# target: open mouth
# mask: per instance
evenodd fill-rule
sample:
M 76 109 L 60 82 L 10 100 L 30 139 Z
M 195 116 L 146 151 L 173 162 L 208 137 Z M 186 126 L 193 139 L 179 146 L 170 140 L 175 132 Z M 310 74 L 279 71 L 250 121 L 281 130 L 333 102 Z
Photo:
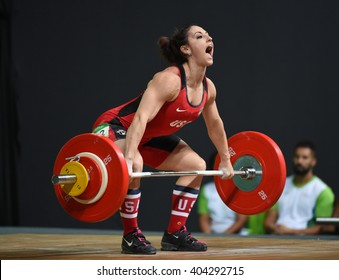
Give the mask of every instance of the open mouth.
M 205 52 L 211 55 L 212 55 L 213 49 L 213 45 L 212 47 L 211 45 L 207 47 Z

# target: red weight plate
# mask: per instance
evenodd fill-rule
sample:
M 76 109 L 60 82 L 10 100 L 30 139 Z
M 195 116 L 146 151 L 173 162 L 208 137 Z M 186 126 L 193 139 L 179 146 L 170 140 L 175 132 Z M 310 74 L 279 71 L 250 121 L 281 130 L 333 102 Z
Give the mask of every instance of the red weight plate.
M 55 185 L 54 189 L 59 202 L 67 213 L 76 219 L 85 222 L 98 222 L 109 218 L 119 209 L 126 195 L 128 187 L 129 179 L 127 167 L 125 160 L 122 153 L 115 143 L 106 137 L 100 135 L 88 133 L 76 136 L 67 142 L 61 149 L 56 159 L 53 171 L 55 175 L 59 174 L 63 165 L 69 161 L 69 158 L 81 153 L 90 153 L 99 157 L 106 167 L 108 180 L 107 187 L 101 198 L 96 202 L 88 204 L 80 203 L 76 199 L 82 198 L 88 199 L 90 195 L 95 195 L 100 187 L 102 178 L 102 174 L 96 163 L 87 157 L 81 157 L 80 162 L 84 164 L 90 175 L 90 182 L 86 189 L 84 194 L 76 198 L 71 197 L 63 192 L 60 185 Z
M 273 206 L 277 201 L 281 195 L 284 188 L 286 177 L 286 166 L 284 157 L 278 145 L 269 137 L 263 133 L 252 131 L 247 131 L 238 133 L 228 139 L 229 150 L 232 164 L 241 156 L 249 155 L 257 159 L 262 167 L 262 179 L 257 187 L 250 191 L 242 191 L 235 185 L 232 179 L 228 180 L 222 180 L 220 176 L 215 176 L 215 181 L 218 193 L 225 204 L 233 210 L 238 213 L 249 215 L 261 213 Z M 215 163 L 215 169 L 218 169 L 221 158 L 217 155 Z

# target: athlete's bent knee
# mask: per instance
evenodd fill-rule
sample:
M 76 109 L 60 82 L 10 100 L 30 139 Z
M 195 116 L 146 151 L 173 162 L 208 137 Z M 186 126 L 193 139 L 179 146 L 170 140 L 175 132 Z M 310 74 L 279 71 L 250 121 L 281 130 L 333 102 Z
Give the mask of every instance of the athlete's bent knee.
M 199 157 L 199 159 L 197 159 L 194 161 L 195 167 L 196 165 L 195 169 L 198 170 L 206 170 L 206 164 L 205 160 Z

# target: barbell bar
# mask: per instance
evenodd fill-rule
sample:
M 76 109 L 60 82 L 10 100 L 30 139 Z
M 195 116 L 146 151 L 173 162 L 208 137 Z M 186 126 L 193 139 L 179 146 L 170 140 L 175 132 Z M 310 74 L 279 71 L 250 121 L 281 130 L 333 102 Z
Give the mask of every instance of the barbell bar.
M 57 156 L 54 167 L 52 181 L 57 198 L 59 202 L 66 212 L 76 219 L 85 222 L 98 222 L 108 218 L 118 211 L 126 196 L 130 179 L 125 159 L 119 147 L 107 137 L 91 133 L 87 133 L 73 137 L 62 147 Z M 274 205 L 282 193 L 286 177 L 286 168 L 283 155 L 277 144 L 269 137 L 263 133 L 252 131 L 246 131 L 235 134 L 228 140 L 229 150 L 235 175 L 232 179 L 226 180 L 221 179 L 224 171 L 218 169 L 220 162 L 220 156 L 216 157 L 214 170 L 180 171 L 133 172 L 131 178 L 181 176 L 213 176 L 219 196 L 225 204 L 238 213 L 250 215 L 262 212 Z
M 221 170 L 203 170 L 205 171 L 197 170 L 192 171 L 167 171 L 145 172 L 133 172 L 130 178 L 139 178 L 162 177 L 167 177 L 188 176 L 223 176 L 224 172 Z M 74 174 L 60 174 L 58 175 L 53 175 L 51 180 L 54 185 L 59 184 L 74 184 L 77 180 L 77 176 Z M 262 171 L 258 171 L 253 168 L 249 167 L 242 170 L 234 170 L 234 175 L 239 176 L 243 179 L 250 179 L 254 178 L 254 176 L 258 175 L 262 175 Z

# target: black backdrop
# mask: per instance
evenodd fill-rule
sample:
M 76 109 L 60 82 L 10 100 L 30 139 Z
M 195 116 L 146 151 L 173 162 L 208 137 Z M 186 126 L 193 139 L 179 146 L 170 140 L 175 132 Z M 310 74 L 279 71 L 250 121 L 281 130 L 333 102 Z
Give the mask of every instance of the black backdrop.
M 188 23 L 195 23 L 202 26 L 212 35 L 215 45 L 215 63 L 206 73 L 216 84 L 218 92 L 218 105 L 229 136 L 243 130 L 255 130 L 263 132 L 272 137 L 283 150 L 290 174 L 291 151 L 296 141 L 303 139 L 313 140 L 318 148 L 319 163 L 315 172 L 339 194 L 336 175 L 338 152 L 337 139 L 338 67 L 339 63 L 338 16 L 338 1 L 197 1 L 166 1 L 58 0 L 4 1 L 8 3 L 4 20 L 7 24 L 1 34 L 8 32 L 7 40 L 8 52 L 1 52 L 11 59 L 3 78 L 9 73 L 8 83 L 14 87 L 2 87 L 2 115 L 1 138 L 1 151 L 2 162 L 1 169 L 1 187 L 2 205 L 8 206 L 1 213 L 1 224 L 38 227 L 71 227 L 121 229 L 120 219 L 117 214 L 104 222 L 89 224 L 76 221 L 65 213 L 56 200 L 50 180 L 56 155 L 63 144 L 75 135 L 90 131 L 93 122 L 101 112 L 129 99 L 142 91 L 153 74 L 165 66 L 159 57 L 156 41 L 159 36 L 171 34 L 175 27 Z M 140 224 L 143 229 L 161 231 L 166 227 L 170 211 L 171 194 L 175 178 L 144 179 L 140 212 Z M 179 134 L 202 156 L 207 159 L 213 148 L 207 136 L 203 120 L 199 120 L 185 127 Z M 192 230 L 198 230 L 195 207 L 187 225 Z

